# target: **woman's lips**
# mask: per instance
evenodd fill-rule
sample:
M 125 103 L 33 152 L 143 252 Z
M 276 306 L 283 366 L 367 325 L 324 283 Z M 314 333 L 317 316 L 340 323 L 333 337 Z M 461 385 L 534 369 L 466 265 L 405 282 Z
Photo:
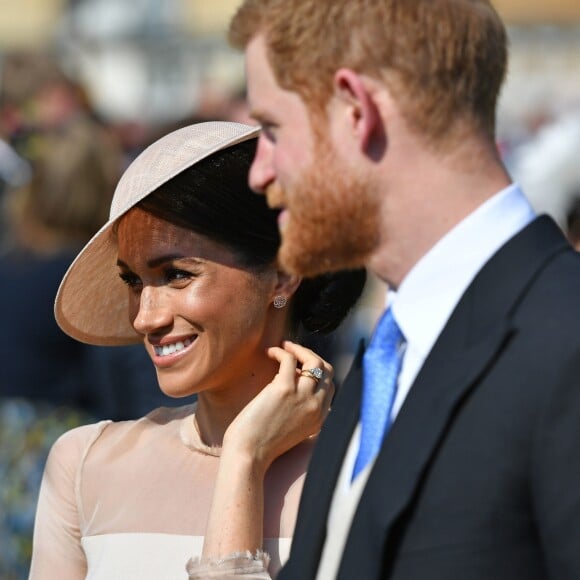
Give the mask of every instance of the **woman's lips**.
M 194 341 L 196 337 L 194 336 L 183 340 L 179 340 L 173 343 L 164 344 L 163 346 L 153 346 L 156 355 L 164 357 L 174 353 L 182 350 L 188 346 Z
M 159 367 L 164 366 L 168 366 L 172 364 L 178 359 L 182 357 L 191 347 L 196 340 L 198 335 L 194 335 L 183 339 L 161 345 L 153 345 L 153 361 L 155 365 Z

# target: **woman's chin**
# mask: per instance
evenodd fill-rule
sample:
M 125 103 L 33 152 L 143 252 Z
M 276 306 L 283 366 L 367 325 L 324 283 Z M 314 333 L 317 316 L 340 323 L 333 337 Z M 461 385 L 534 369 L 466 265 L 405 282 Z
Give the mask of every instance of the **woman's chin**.
M 198 393 L 200 389 L 196 388 L 196 386 L 189 386 L 184 388 L 183 384 L 176 384 L 171 381 L 165 380 L 161 377 L 159 377 L 159 372 L 158 375 L 159 389 L 168 397 L 177 399 L 182 398 L 188 397 L 194 395 Z

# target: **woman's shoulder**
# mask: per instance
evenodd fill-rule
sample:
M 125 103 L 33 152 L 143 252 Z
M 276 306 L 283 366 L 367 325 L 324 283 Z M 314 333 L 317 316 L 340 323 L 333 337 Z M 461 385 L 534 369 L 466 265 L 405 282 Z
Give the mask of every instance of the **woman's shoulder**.
M 148 454 L 157 450 L 161 452 L 169 445 L 173 445 L 180 437 L 180 428 L 182 420 L 193 413 L 194 405 L 187 405 L 179 407 L 164 407 L 156 408 L 146 415 L 138 419 L 121 421 L 109 421 L 99 430 L 91 445 L 91 453 L 86 459 L 91 462 L 100 460 L 111 462 L 115 459 L 126 461 L 129 453 L 135 453 L 141 450 Z
M 122 438 L 129 435 L 133 436 L 137 434 L 145 438 L 148 434 L 153 435 L 157 435 L 164 432 L 169 433 L 176 430 L 183 419 L 191 415 L 195 409 L 195 403 L 176 407 L 159 407 L 154 409 L 145 415 L 137 419 L 120 421 L 109 421 L 103 436 L 114 438 L 118 437 Z
M 99 421 L 101 422 L 79 426 L 65 432 L 57 438 L 51 448 L 48 456 L 45 470 L 49 475 L 57 473 L 66 478 L 74 479 L 78 469 L 92 446 L 97 439 L 111 421 Z
M 135 443 L 150 435 L 174 431 L 182 419 L 192 413 L 192 405 L 177 407 L 162 407 L 155 409 L 146 415 L 137 419 L 118 421 L 105 420 L 80 426 L 67 431 L 58 438 L 51 449 L 51 455 L 58 457 L 75 457 L 82 462 L 89 453 L 103 448 L 107 448 L 131 441 Z
M 112 422 L 108 420 L 104 420 L 95 423 L 87 424 L 75 427 L 65 432 L 57 438 L 52 447 L 51 453 L 74 452 L 75 450 L 79 452 L 85 449 L 93 443 L 107 427 Z

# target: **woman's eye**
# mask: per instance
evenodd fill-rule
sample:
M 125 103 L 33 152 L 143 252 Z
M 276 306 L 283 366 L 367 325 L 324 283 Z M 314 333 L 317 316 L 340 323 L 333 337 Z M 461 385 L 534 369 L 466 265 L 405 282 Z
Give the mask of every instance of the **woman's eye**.
M 166 271 L 165 275 L 166 279 L 170 282 L 175 281 L 188 280 L 194 277 L 193 273 L 174 268 L 171 268 Z
M 138 288 L 141 284 L 141 281 L 138 276 L 134 275 L 135 274 L 121 272 L 119 275 L 120 278 L 129 288 L 134 289 Z

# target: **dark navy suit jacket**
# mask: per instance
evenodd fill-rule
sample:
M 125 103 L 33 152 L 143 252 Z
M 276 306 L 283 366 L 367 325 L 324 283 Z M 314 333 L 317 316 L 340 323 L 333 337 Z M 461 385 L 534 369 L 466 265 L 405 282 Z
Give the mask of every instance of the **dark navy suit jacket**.
M 421 369 L 392 428 L 384 442 L 358 506 L 343 554 L 337 578 L 344 580 L 545 580 L 580 580 L 580 260 L 551 219 L 541 216 L 503 246 L 485 265 L 465 293 Z M 304 488 L 290 558 L 278 579 L 308 580 L 315 577 L 325 537 L 327 517 L 336 480 L 360 410 L 361 372 L 359 356 L 336 398 L 313 455 Z

